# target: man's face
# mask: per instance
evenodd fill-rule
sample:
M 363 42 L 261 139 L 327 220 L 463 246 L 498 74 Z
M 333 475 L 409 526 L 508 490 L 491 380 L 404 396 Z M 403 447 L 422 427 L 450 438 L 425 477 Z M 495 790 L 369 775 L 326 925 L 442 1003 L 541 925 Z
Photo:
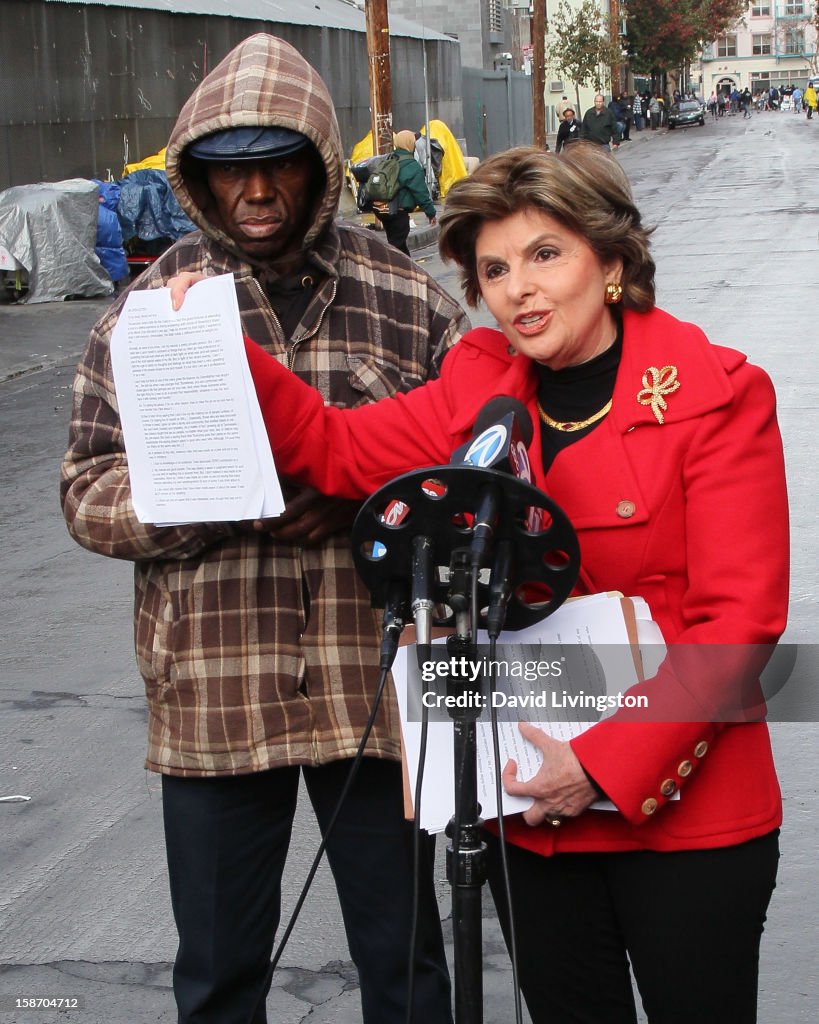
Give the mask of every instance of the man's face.
M 215 201 L 220 226 L 248 255 L 258 259 L 270 259 L 299 251 L 316 199 L 316 183 L 319 179 L 316 154 L 309 147 L 289 156 L 231 162 L 207 163 L 207 181 Z
M 595 96 L 594 103 L 595 109 L 598 111 L 602 110 L 604 103 L 604 97 L 599 94 Z

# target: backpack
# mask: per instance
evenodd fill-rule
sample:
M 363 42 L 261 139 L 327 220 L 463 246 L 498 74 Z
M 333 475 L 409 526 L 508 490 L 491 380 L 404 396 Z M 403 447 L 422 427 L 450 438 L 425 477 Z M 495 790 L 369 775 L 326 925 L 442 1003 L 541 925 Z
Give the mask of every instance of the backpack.
M 399 178 L 401 158 L 396 152 L 367 161 L 367 175 L 357 192 L 357 204 L 359 211 L 366 212 L 378 208 L 391 213 L 397 212 L 397 198 L 400 187 Z

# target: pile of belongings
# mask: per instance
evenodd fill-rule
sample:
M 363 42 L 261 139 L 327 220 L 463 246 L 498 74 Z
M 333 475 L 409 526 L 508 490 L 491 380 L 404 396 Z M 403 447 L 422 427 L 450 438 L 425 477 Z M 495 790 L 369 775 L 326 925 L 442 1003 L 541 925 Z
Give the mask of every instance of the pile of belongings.
M 156 257 L 183 235 L 195 230 L 195 226 L 184 213 L 170 187 L 164 169 L 164 149 L 140 162 L 126 165 L 123 179 L 119 182 L 120 194 L 117 210 L 126 250 L 130 256 Z
M 126 167 L 123 179 L 118 182 L 79 178 L 12 187 L 0 193 L 0 253 L 5 258 L 0 267 L 11 266 L 16 276 L 15 295 L 22 295 L 21 301 L 33 303 L 113 295 L 116 283 L 128 281 L 134 263 L 142 267 L 195 227 L 182 211 L 168 183 L 164 170 L 164 150 L 144 162 Z
M 98 186 L 93 181 L 77 178 L 58 182 L 16 186 L 0 192 L 0 244 L 27 275 L 27 292 L 22 301 L 33 303 L 63 300 L 67 298 L 108 296 L 113 294 L 114 285 L 95 251 L 100 207 Z

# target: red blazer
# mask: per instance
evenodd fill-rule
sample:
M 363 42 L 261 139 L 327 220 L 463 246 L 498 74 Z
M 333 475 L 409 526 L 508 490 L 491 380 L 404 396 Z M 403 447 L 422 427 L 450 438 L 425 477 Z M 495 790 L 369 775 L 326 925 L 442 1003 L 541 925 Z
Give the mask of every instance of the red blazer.
M 645 598 L 669 645 L 738 645 L 708 648 L 694 679 L 681 683 L 668 659 L 657 677 L 642 684 L 656 708 L 668 703 L 670 722 L 630 721 L 622 714 L 597 724 L 571 744 L 580 761 L 621 812 L 588 811 L 559 829 L 528 827 L 518 815 L 507 820 L 508 839 L 538 852 L 702 848 L 734 844 L 768 832 L 781 823 L 781 802 L 765 723 L 722 724 L 716 719 L 726 651 L 775 642 L 785 628 L 788 590 L 788 513 L 782 447 L 775 415 L 775 397 L 768 376 L 737 351 L 711 345 L 700 330 L 656 309 L 646 315 L 625 311 L 623 351 L 609 415 L 592 433 L 560 452 L 546 475 L 541 472 L 540 432 L 536 431 L 529 453 L 537 483 L 566 511 L 579 536 L 582 564 L 577 594 L 615 590 Z M 441 378 L 403 395 L 351 411 L 324 408 L 322 398 L 249 341 L 246 349 L 279 470 L 329 493 L 362 497 L 409 469 L 448 462 L 452 450 L 469 436 L 478 411 L 493 396 L 510 395 L 524 401 L 537 424 L 535 367 L 527 358 L 510 353 L 506 339 L 497 331 L 481 328 L 468 333 L 445 357 Z M 677 390 L 667 390 L 673 376 L 667 367 L 676 368 Z M 668 800 L 679 789 L 681 800 Z

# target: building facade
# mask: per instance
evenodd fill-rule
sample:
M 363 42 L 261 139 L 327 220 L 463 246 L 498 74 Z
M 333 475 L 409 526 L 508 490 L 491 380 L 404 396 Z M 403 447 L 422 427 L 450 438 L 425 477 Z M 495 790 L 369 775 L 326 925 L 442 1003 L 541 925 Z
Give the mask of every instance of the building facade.
M 289 41 L 322 73 L 333 97 L 346 153 L 371 128 L 365 13 L 343 0 L 287 0 L 139 0 L 2 0 L 3 26 L 0 36 L 0 67 L 5 87 L 0 92 L 0 188 L 73 177 L 119 177 L 124 164 L 149 156 L 165 145 L 180 108 L 205 74 L 235 45 L 254 32 L 267 31 Z M 445 121 L 458 138 L 463 134 L 460 52 L 456 40 L 395 16 L 390 25 L 394 125 L 418 128 L 428 115 Z
M 819 75 L 817 64 L 817 36 L 815 0 L 751 0 L 743 17 L 723 35 L 705 46 L 700 66 L 701 95 L 707 97 L 714 91 L 730 92 L 735 86 L 740 92 L 747 87 L 753 95 L 773 87 L 778 89 L 799 86 L 803 90 L 809 78 Z
M 389 0 L 389 16 L 397 15 L 415 22 L 431 30 L 442 33 L 458 40 L 460 46 L 462 66 L 487 70 L 496 70 L 505 64 L 513 44 L 506 0 Z

